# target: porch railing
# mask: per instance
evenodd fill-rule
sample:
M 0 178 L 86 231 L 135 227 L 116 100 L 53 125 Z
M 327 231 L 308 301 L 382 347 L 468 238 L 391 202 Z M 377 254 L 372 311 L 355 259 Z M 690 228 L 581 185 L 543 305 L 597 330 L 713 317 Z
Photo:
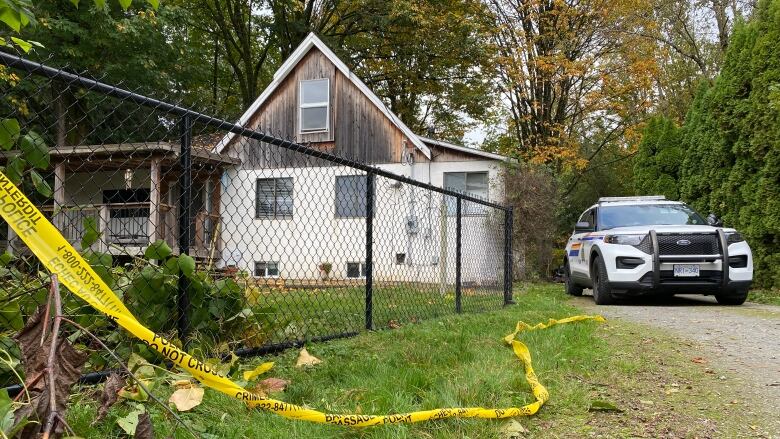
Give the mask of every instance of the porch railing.
M 40 208 L 44 215 L 51 220 L 69 242 L 79 248 L 91 221 L 102 236 L 95 245 L 109 247 L 102 250 L 111 252 L 111 247 L 118 247 L 126 251 L 130 247 L 142 248 L 150 244 L 150 214 L 151 203 L 146 202 L 138 203 L 121 203 L 78 205 L 68 205 L 58 208 L 55 216 L 55 207 L 48 205 Z M 198 212 L 193 219 L 195 232 L 191 245 L 192 256 L 207 257 L 212 253 L 219 256 L 220 246 L 218 237 L 215 233 L 220 219 L 218 215 Z M 178 247 L 178 224 L 176 207 L 166 204 L 159 204 L 158 209 L 159 218 L 155 239 L 163 239 L 175 252 Z

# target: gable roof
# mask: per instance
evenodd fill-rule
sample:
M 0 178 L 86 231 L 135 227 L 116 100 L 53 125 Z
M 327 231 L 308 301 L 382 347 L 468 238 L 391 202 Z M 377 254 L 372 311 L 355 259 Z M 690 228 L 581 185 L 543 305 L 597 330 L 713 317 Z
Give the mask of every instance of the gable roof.
M 431 151 L 419 137 L 415 134 L 393 113 L 389 110 L 379 97 L 375 94 L 355 75 L 349 69 L 314 33 L 310 33 L 275 73 L 272 81 L 261 94 L 242 115 L 237 124 L 241 126 L 247 123 L 263 104 L 267 100 L 310 50 L 315 47 L 333 63 L 339 71 L 355 85 L 415 146 L 429 159 L 431 158 Z M 235 133 L 228 133 L 220 142 L 215 145 L 215 152 L 221 153 L 234 137 Z
M 474 148 L 464 146 L 444 141 L 429 138 L 421 136 L 417 136 L 426 144 L 437 146 L 442 148 L 449 149 L 480 157 L 481 157 L 493 160 L 506 161 L 510 161 L 513 160 L 509 157 L 497 154 Z

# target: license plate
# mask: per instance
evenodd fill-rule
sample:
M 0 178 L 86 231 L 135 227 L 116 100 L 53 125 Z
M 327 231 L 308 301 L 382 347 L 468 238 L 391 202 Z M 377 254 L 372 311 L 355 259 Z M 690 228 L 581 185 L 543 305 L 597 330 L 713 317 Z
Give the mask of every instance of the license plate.
M 700 265 L 696 264 L 674 264 L 674 277 L 700 277 Z

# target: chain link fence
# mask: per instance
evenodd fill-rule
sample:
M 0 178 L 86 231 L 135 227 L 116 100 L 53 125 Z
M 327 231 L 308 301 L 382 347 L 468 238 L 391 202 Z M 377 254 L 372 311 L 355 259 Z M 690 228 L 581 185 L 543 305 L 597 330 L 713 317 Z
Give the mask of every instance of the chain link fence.
M 262 354 L 312 341 L 348 336 L 367 329 L 391 328 L 446 314 L 496 309 L 511 302 L 511 209 L 473 196 L 425 184 L 414 177 L 414 166 L 400 159 L 383 164 L 370 156 L 371 145 L 353 153 L 337 153 L 332 145 L 305 145 L 138 94 L 60 69 L 55 69 L 10 54 L 0 53 L 1 162 L 6 176 L 19 185 L 122 299 L 143 324 L 204 358 Z M 30 251 L 3 221 L 0 230 L 0 349 L 10 353 L 11 363 L 0 365 L 0 386 L 18 382 L 11 370 L 19 350 L 11 337 L 46 298 L 48 277 Z M 64 309 L 69 316 L 104 340 L 123 359 L 134 353 L 158 362 L 153 353 L 70 293 L 64 296 Z M 70 341 L 94 352 L 87 367 L 94 372 L 113 368 L 111 362 L 81 333 L 69 333 Z

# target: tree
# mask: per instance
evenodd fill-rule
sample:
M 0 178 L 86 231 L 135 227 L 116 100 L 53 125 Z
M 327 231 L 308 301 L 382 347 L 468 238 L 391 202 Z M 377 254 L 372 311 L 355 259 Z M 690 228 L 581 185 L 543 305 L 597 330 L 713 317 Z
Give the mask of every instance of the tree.
M 664 195 L 669 199 L 675 200 L 679 199 L 678 183 L 680 166 L 684 157 L 684 152 L 680 144 L 682 139 L 678 129 L 673 121 L 667 118 L 659 116 L 651 119 L 645 128 L 643 137 L 638 149 L 634 162 L 634 185 L 637 193 L 643 195 Z
M 374 12 L 361 15 L 361 27 L 367 31 L 345 37 L 342 44 L 337 44 L 341 37 L 339 33 L 326 38 L 361 77 L 413 131 L 424 133 L 432 126 L 437 137 L 456 141 L 460 141 L 471 120 L 485 120 L 494 98 L 494 88 L 490 79 L 494 60 L 488 37 L 488 28 L 492 25 L 488 12 L 481 2 L 474 0 L 430 0 L 415 2 L 396 0 L 387 2 L 366 1 L 361 10 Z
M 31 52 L 27 57 L 44 61 L 48 64 L 101 77 L 105 81 L 160 98 L 187 104 L 198 101 L 202 88 L 195 85 L 207 80 L 197 45 L 183 49 L 188 41 L 187 28 L 180 23 L 186 23 L 186 11 L 178 7 L 166 5 L 157 10 L 142 3 L 134 4 L 125 10 L 120 4 L 111 3 L 101 7 L 88 5 L 75 6 L 64 0 L 40 0 L 34 8 L 37 24 L 22 31 L 23 38 L 40 42 L 42 46 Z M 13 90 L 19 101 L 25 102 L 32 119 L 41 124 L 58 127 L 58 134 L 52 143 L 74 145 L 87 141 L 98 142 L 125 141 L 140 136 L 144 139 L 154 132 L 163 139 L 168 130 L 154 120 L 135 110 L 134 106 L 122 105 L 56 82 L 43 83 L 39 79 L 25 83 Z M 83 111 L 95 107 L 104 108 L 106 111 Z M 56 115 L 43 110 L 54 107 Z M 40 92 L 48 88 L 52 90 L 51 94 Z M 100 123 L 107 120 L 115 120 L 112 124 Z M 50 101 L 56 97 L 53 106 Z
M 490 5 L 497 22 L 493 38 L 499 53 L 499 84 L 503 101 L 507 102 L 507 133 L 511 138 L 506 153 L 539 163 L 552 163 L 558 170 L 568 167 L 584 168 L 588 158 L 596 154 L 608 143 L 619 142 L 625 133 L 639 124 L 648 105 L 655 68 L 652 51 L 645 40 L 621 31 L 627 27 L 633 28 L 642 25 L 634 12 L 643 3 L 630 1 L 619 2 L 596 0 L 581 1 L 539 0 L 530 1 L 508 0 L 491 0 Z M 594 127 L 606 133 L 601 144 L 592 151 L 580 151 L 584 138 L 594 135 Z
M 373 9 L 364 7 L 378 1 L 355 2 L 328 0 L 206 0 L 202 2 L 180 2 L 193 13 L 192 22 L 213 48 L 213 72 L 212 91 L 216 101 L 218 78 L 226 75 L 236 82 L 242 110 L 248 108 L 270 81 L 274 71 L 293 51 L 311 31 L 322 37 L 335 36 L 341 41 L 352 33 L 361 31 L 358 25 L 373 13 Z M 228 83 L 228 89 L 222 92 L 226 97 L 233 87 Z M 221 64 L 228 65 L 227 73 Z
M 701 80 L 711 80 L 720 68 L 722 61 L 734 23 L 743 20 L 752 13 L 753 0 L 717 0 L 697 1 L 651 0 L 642 8 L 637 10 L 636 14 L 653 17 L 644 26 L 633 28 L 626 28 L 625 31 L 648 39 L 656 45 L 655 56 L 659 71 L 655 83 L 655 90 L 654 108 L 657 113 L 666 114 L 680 124 L 683 119 Z
M 507 203 L 514 208 L 514 251 L 515 277 L 519 279 L 529 279 L 548 278 L 553 267 L 557 267 L 562 261 L 554 256 L 554 249 L 558 247 L 555 239 L 557 235 L 555 216 L 555 207 L 550 204 L 556 197 L 557 185 L 555 177 L 549 170 L 542 166 L 535 166 L 524 164 L 510 164 L 503 171 L 504 186 L 514 188 L 507 196 Z
M 251 0 L 207 0 L 200 2 L 183 2 L 183 6 L 188 8 L 192 13 L 191 19 L 194 26 L 213 43 L 214 72 L 213 87 L 218 83 L 219 61 L 229 65 L 230 74 L 237 84 L 240 101 L 241 110 L 247 109 L 257 97 L 264 86 L 270 82 L 270 77 L 278 60 L 271 36 L 271 22 L 267 14 L 262 11 L 266 2 Z M 216 89 L 212 88 L 213 94 L 217 95 Z

